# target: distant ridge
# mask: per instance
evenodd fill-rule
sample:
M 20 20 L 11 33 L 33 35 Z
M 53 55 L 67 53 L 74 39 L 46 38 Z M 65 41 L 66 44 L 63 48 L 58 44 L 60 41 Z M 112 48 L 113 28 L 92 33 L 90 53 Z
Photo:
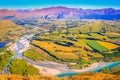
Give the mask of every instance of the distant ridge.
M 21 10 L 23 9 L 16 10 L 0 9 L 0 18 L 2 19 L 6 19 L 10 17 L 11 18 L 31 18 L 46 19 L 95 19 L 110 20 L 119 20 L 120 18 L 120 9 L 109 8 L 99 9 L 90 9 L 74 8 L 69 8 L 61 6 L 57 6 L 59 7 L 53 7 L 38 9 L 29 9 Z

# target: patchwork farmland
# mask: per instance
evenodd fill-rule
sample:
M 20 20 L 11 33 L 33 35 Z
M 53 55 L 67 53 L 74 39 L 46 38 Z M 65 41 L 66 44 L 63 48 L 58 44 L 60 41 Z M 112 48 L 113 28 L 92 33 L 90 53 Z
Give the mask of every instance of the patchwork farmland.
M 78 49 L 71 47 L 67 47 L 58 45 L 51 42 L 49 42 L 37 41 L 33 40 L 32 43 L 39 46 L 40 47 L 46 50 L 52 54 L 59 58 L 66 59 L 78 59 L 77 55 L 76 55 L 73 53 L 71 53 L 75 51 Z
M 100 29 L 102 27 L 99 27 L 99 29 L 97 29 L 97 33 L 95 29 L 93 32 L 89 32 L 89 28 L 88 27 L 88 32 L 82 33 L 82 28 L 78 27 L 72 28 L 67 28 L 65 27 L 61 29 L 61 27 L 60 27 L 50 32 L 49 31 L 42 33 L 38 34 L 37 36 L 33 36 L 32 41 L 31 39 L 31 44 L 35 47 L 39 48 L 41 50 L 45 51 L 45 52 L 49 57 L 53 57 L 50 59 L 53 61 L 63 62 L 68 63 L 73 62 L 77 63 L 77 64 L 73 66 L 69 65 L 71 69 L 72 68 L 81 68 L 86 67 L 95 62 L 107 61 L 111 58 L 106 56 L 110 53 L 114 57 L 110 60 L 115 61 L 113 60 L 118 60 L 120 59 L 116 59 L 116 57 L 114 53 L 116 53 L 118 47 L 119 48 L 120 46 L 116 44 L 115 44 L 111 41 L 110 40 L 109 36 L 106 35 L 109 33 L 102 33 L 98 32 Z M 96 24 L 97 26 L 97 22 L 93 24 Z M 26 56 L 29 58 L 32 58 L 28 56 Z M 45 60 L 48 60 L 46 57 Z M 38 60 L 41 60 L 39 59 L 35 58 Z M 98 23 L 100 24 L 99 21 Z M 91 27 L 90 25 L 89 27 Z M 28 51 L 29 53 L 29 50 Z

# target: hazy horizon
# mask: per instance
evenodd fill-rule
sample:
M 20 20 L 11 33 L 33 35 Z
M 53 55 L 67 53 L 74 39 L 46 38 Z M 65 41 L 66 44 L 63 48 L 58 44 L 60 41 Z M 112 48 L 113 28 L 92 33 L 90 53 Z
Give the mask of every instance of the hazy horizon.
M 76 0 L 72 1 L 72 0 L 67 1 L 65 0 L 49 0 L 51 1 L 45 0 L 35 0 L 37 1 L 31 0 L 32 1 L 26 0 L 22 1 L 18 0 L 2 0 L 0 4 L 0 9 L 32 9 L 30 8 L 35 9 L 39 8 L 38 9 L 51 7 L 62 6 L 70 8 L 76 8 L 91 9 L 98 9 L 107 8 L 111 8 L 120 9 L 120 4 L 119 6 L 120 1 L 118 0 L 115 1 L 111 0 L 101 0 L 101 2 L 97 0 L 91 0 L 93 1 L 85 0 L 78 0 L 80 1 Z
M 0 6 L 0 9 L 4 9 L 13 10 L 21 10 L 34 9 L 42 9 L 47 8 L 58 7 L 62 7 L 71 8 L 75 8 L 78 9 L 76 8 L 81 9 L 105 9 L 112 8 L 118 10 L 120 9 L 120 8 L 110 7 L 95 7 L 91 6 L 93 7 L 86 6 L 88 7 L 78 6 L 74 6 L 68 7 L 70 6 L 63 6 L 59 5 L 57 6 L 50 6 L 38 7 L 30 7 L 18 8 L 1 8 Z

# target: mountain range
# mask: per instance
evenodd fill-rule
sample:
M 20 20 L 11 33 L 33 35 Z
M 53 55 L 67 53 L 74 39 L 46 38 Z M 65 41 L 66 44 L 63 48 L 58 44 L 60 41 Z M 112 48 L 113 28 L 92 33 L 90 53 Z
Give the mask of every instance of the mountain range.
M 120 9 L 107 8 L 101 9 L 90 9 L 74 8 L 70 8 L 59 6 L 57 7 L 53 7 L 38 9 L 29 9 L 23 10 L 21 9 L 17 10 L 1 9 L 0 10 L 0 19 L 12 19 L 17 18 L 22 19 L 20 18 L 25 19 L 23 18 L 32 19 L 32 18 L 39 19 L 94 19 L 109 20 L 120 20 Z

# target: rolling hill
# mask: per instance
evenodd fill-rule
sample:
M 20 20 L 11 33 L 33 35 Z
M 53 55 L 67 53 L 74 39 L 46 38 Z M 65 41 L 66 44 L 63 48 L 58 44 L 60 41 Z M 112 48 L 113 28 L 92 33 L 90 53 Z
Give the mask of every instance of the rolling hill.
M 19 33 L 24 33 L 24 28 L 20 26 L 9 20 L 1 20 L 0 23 L 0 41 L 10 40 L 14 40 L 15 39 L 22 34 Z

